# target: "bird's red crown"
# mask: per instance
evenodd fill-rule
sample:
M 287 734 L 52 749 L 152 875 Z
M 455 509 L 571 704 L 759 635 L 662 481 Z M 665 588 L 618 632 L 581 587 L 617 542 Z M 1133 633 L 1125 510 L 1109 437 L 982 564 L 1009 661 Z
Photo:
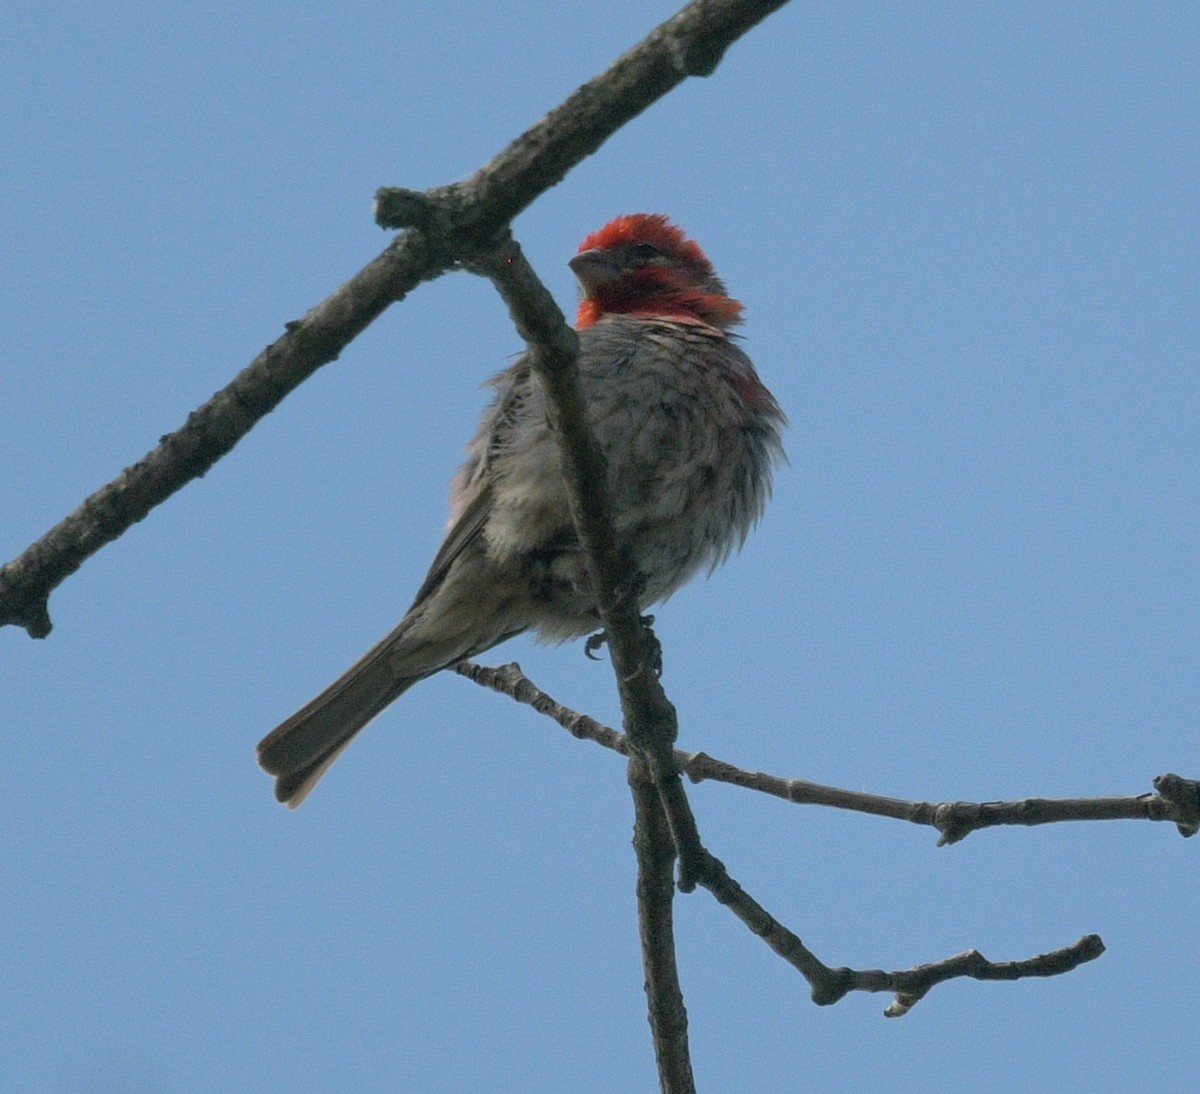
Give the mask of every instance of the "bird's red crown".
M 685 260 L 711 274 L 713 270 L 712 264 L 698 244 L 688 239 L 683 231 L 661 214 L 631 214 L 617 217 L 585 238 L 578 248 L 580 252 L 592 249 L 609 250 L 632 244 L 645 243 L 656 246 L 662 252 Z

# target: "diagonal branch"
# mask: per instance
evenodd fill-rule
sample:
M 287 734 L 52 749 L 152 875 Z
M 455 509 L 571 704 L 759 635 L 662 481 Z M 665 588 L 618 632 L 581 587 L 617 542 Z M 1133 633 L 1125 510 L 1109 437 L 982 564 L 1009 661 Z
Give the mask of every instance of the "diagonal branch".
M 407 191 L 382 191 L 378 212 L 407 212 L 396 218 L 402 226 L 414 226 L 335 292 L 294 323 L 225 388 L 189 415 L 186 422 L 22 553 L 0 569 L 0 625 L 19 625 L 35 638 L 46 637 L 52 626 L 48 606 L 49 594 L 89 558 L 189 482 L 205 473 L 314 370 L 335 360 L 352 340 L 388 307 L 420 284 L 455 267 L 627 122 L 688 77 L 709 75 L 731 43 L 787 0 L 694 0 L 516 140 L 467 180 L 420 194 Z
M 512 220 L 540 194 L 560 182 L 570 169 L 597 150 L 620 127 L 687 79 L 711 75 L 731 44 L 784 4 L 788 0 L 694 0 L 611 64 L 602 74 L 580 88 L 467 180 L 421 194 L 401 188 L 383 188 L 378 194 L 376 216 L 382 228 L 417 227 L 448 235 L 461 226 L 478 239 L 486 239 Z
M 1045 799 L 1041 798 L 988 802 L 951 801 L 934 803 L 881 796 L 748 770 L 699 752 L 674 751 L 678 768 L 694 782 L 712 780 L 758 791 L 797 804 L 822 805 L 935 827 L 940 833 L 939 846 L 957 842 L 976 830 L 998 826 L 1031 826 L 1059 822 L 1127 819 L 1174 822 L 1182 836 L 1190 837 L 1200 830 L 1200 782 L 1172 774 L 1159 775 L 1152 781 L 1157 793 L 1118 797 Z M 528 705 L 557 722 L 578 738 L 590 740 L 623 755 L 631 754 L 627 736 L 557 702 L 528 679 L 514 662 L 494 669 L 463 661 L 454 668 L 459 674 Z
M 0 625 L 20 625 L 34 638 L 46 637 L 52 627 L 48 609 L 49 594 L 92 555 L 117 538 L 190 481 L 203 475 L 269 412 L 320 366 L 335 360 L 344 347 L 393 302 L 401 299 L 422 281 L 439 273 L 446 259 L 434 255 L 420 236 L 410 233 L 397 239 L 376 259 L 298 321 L 287 323 L 285 333 L 263 351 L 226 387 L 189 415 L 184 425 L 163 437 L 152 451 L 126 469 L 0 570 Z
M 1015 961 L 993 963 L 975 949 L 935 962 L 899 971 L 863 970 L 826 966 L 806 947 L 798 936 L 776 920 L 733 879 L 719 860 L 712 858 L 700 883 L 778 954 L 798 969 L 809 983 L 814 1004 L 831 1006 L 852 992 L 894 992 L 897 996 L 884 1013 L 886 1017 L 902 1017 L 937 984 L 964 976 L 984 980 L 1011 980 L 1062 975 L 1100 956 L 1106 947 L 1098 934 L 1086 935 L 1067 947 Z

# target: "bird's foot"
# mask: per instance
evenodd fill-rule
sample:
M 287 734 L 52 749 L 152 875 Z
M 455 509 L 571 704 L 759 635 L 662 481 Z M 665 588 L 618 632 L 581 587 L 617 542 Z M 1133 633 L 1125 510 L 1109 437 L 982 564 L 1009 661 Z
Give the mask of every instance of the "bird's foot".
M 592 660 L 601 660 L 597 655 L 597 651 L 603 647 L 607 641 L 607 634 L 603 629 L 587 637 L 585 644 L 585 656 Z
M 661 644 L 651 628 L 656 617 L 648 614 L 640 617 L 645 639 L 649 664 L 656 677 L 661 677 L 663 666 L 663 653 Z M 608 641 L 606 630 L 600 630 L 587 638 L 584 649 L 587 657 L 593 660 L 599 660 L 597 653 Z

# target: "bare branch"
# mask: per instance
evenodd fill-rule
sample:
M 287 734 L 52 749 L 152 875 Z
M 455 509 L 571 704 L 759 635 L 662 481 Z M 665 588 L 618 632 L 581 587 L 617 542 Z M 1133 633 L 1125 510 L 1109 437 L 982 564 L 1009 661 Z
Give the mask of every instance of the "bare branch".
M 897 997 L 885 1012 L 889 1018 L 905 1015 L 930 989 L 943 981 L 964 976 L 982 980 L 1007 980 L 1064 974 L 1104 953 L 1103 941 L 1096 935 L 1085 936 L 1071 946 L 1018 961 L 993 963 L 974 950 L 899 972 L 828 967 L 790 930 L 781 924 L 731 877 L 722 862 L 703 849 L 696 879 L 772 949 L 801 972 L 812 988 L 812 1000 L 820 1006 L 835 1003 L 852 991 L 894 991 Z M 454 668 L 461 675 L 530 706 L 558 722 L 578 737 L 591 740 L 628 755 L 630 744 L 624 735 L 560 704 L 534 685 L 514 662 L 494 670 L 463 661 Z M 677 761 L 686 772 L 693 757 L 676 751 Z M 720 778 L 715 772 L 705 777 Z
M 509 223 L 539 195 L 561 181 L 570 169 L 600 148 L 612 134 L 690 76 L 710 76 L 730 45 L 788 0 L 694 0 L 614 62 L 605 72 L 581 87 L 472 176 L 452 186 L 419 193 L 404 189 L 383 188 L 377 194 L 376 221 L 384 228 L 416 227 L 445 236 L 461 228 L 483 241 Z
M 1017 961 L 992 963 L 975 949 L 935 962 L 900 971 L 856 970 L 845 967 L 831 968 L 820 961 L 793 932 L 778 922 L 733 879 L 720 861 L 710 857 L 709 867 L 699 881 L 777 953 L 800 971 L 811 986 L 811 997 L 817 1005 L 832 1005 L 851 992 L 896 992 L 896 998 L 884 1012 L 886 1017 L 902 1017 L 937 984 L 954 978 L 969 977 L 982 980 L 1006 980 L 1061 975 L 1103 954 L 1105 946 L 1098 935 L 1086 935 L 1071 946 Z
M 382 254 L 299 321 L 288 323 L 285 334 L 261 352 L 230 384 L 189 415 L 184 425 L 161 439 L 157 447 L 89 497 L 77 509 L 0 570 L 0 625 L 20 625 L 34 638 L 46 637 L 52 627 L 47 605 L 50 593 L 97 551 L 114 540 L 192 479 L 202 476 L 289 393 L 318 368 L 336 358 L 343 348 L 391 303 L 402 298 L 423 280 L 439 272 L 445 260 L 432 255 L 422 238 L 412 233 L 396 240 Z
M 676 763 L 692 781 L 719 781 L 768 794 L 796 804 L 822 805 L 935 827 L 941 833 L 938 846 L 950 844 L 979 829 L 997 826 L 1030 826 L 1057 822 L 1129 819 L 1174 822 L 1182 835 L 1191 837 L 1200 827 L 1200 782 L 1172 774 L 1159 775 L 1152 781 L 1158 793 L 1121 797 L 1044 799 L 1040 798 L 979 803 L 960 801 L 933 803 L 886 797 L 748 770 L 699 752 L 674 751 Z M 622 733 L 560 704 L 530 681 L 514 662 L 494 670 L 465 661 L 454 667 L 459 674 L 528 705 L 556 721 L 575 736 L 592 741 L 627 756 L 630 744 Z
M 1105 949 L 1103 941 L 1098 935 L 1088 934 L 1069 946 L 1022 960 L 1006 962 L 992 962 L 973 949 L 935 963 L 923 965 L 896 974 L 868 971 L 854 974 L 858 981 L 855 989 L 870 991 L 896 991 L 896 998 L 884 1013 L 886 1017 L 902 1017 L 933 987 L 947 980 L 965 976 L 980 980 L 1015 980 L 1032 977 L 1049 977 L 1063 974 L 1102 955 Z
M 420 194 L 409 191 L 381 191 L 377 212 L 404 226 L 420 225 L 392 243 L 372 262 L 301 319 L 287 324 L 286 333 L 261 353 L 228 386 L 190 414 L 184 426 L 163 438 L 155 449 L 91 496 L 75 511 L 0 570 L 0 625 L 20 625 L 34 638 L 46 637 L 52 627 L 47 602 L 52 591 L 91 556 L 192 480 L 203 475 L 288 394 L 318 368 L 336 359 L 346 345 L 392 303 L 400 300 L 422 281 L 437 277 L 501 232 L 507 223 L 625 123 L 691 75 L 708 75 L 731 43 L 787 0 L 694 0 L 465 181 Z
M 633 843 L 638 862 L 637 894 L 638 916 L 649 1018 L 662 1091 L 690 1094 L 696 1089 L 688 1047 L 687 1014 L 679 981 L 673 933 L 674 867 L 675 858 L 672 840 L 657 789 L 643 762 L 636 758 L 629 763 L 629 781 L 634 798 L 635 820 Z

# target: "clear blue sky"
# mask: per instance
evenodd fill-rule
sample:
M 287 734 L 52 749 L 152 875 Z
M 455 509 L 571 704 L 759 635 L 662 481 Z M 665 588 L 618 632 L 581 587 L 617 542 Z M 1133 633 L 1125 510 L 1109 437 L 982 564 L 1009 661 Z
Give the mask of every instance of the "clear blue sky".
M 1163 770 L 1200 775 L 1199 297 L 1200 9 L 1195 3 L 1041 4 L 794 3 L 734 47 L 712 80 L 691 82 L 637 120 L 516 221 L 517 235 L 565 309 L 576 295 L 566 261 L 584 234 L 619 212 L 666 211 L 699 239 L 747 311 L 746 347 L 793 420 L 773 506 L 741 556 L 657 611 L 684 747 L 781 774 L 930 800 L 1139 793 Z M 491 286 L 460 273 L 417 290 L 259 426 L 229 457 L 85 566 L 51 598 L 56 630 L 44 643 L 0 631 L 0 1086 L 19 1091 L 647 1091 L 655 1088 L 634 922 L 631 808 L 621 760 L 454 676 L 431 679 L 378 719 L 297 813 L 279 807 L 253 758 L 254 742 L 393 625 L 421 580 L 446 516 L 446 486 L 486 397 L 478 385 L 521 346 Z M 675 9 L 674 3 L 463 3 L 16 4 L 0 42 L 0 331 L 0 555 L 9 559 L 145 450 L 388 242 L 370 221 L 376 186 L 424 187 L 463 177 Z M 986 832 L 939 850 L 929 829 L 785 804 L 708 784 L 692 792 L 702 833 L 737 878 L 831 964 L 900 968 L 976 946 L 993 959 L 1020 958 L 1100 932 L 1105 957 L 1060 980 L 942 986 L 903 1021 L 882 1019 L 886 996 L 858 996 L 819 1011 L 797 975 L 702 892 L 678 901 L 679 947 L 698 1078 L 705 1091 L 1195 1090 L 1200 846 L 1163 824 L 1097 824 Z M 564 702 L 617 723 L 611 674 L 576 645 L 544 651 L 521 639 L 500 650 Z

